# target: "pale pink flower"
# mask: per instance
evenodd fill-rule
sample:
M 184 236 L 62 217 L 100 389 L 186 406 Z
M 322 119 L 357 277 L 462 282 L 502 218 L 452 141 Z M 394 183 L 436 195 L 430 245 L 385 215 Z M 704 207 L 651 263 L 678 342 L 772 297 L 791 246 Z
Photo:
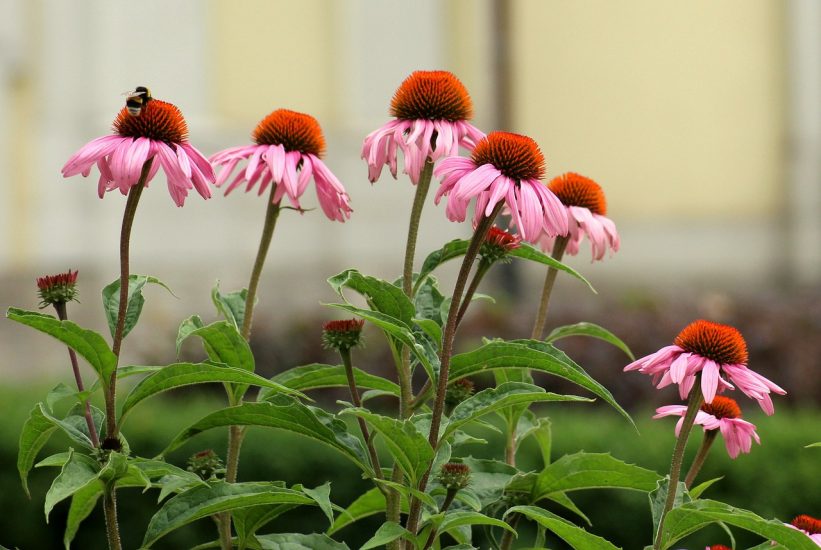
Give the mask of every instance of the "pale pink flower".
M 522 239 L 534 242 L 542 232 L 552 235 L 569 233 L 567 211 L 560 201 L 540 180 L 544 173 L 544 157 L 535 142 L 530 137 L 504 132 L 493 132 L 477 144 L 470 158 L 450 157 L 442 160 L 433 173 L 443 179 L 435 197 L 436 204 L 444 195 L 448 197 L 446 216 L 452 221 L 465 221 L 470 200 L 476 198 L 474 225 L 484 216 L 489 216 L 500 202 L 504 202 Z
M 116 134 L 97 138 L 86 144 L 69 159 L 62 169 L 62 176 L 68 177 L 78 174 L 88 176 L 94 163 L 101 173 L 98 183 L 98 195 L 102 198 L 106 192 L 117 188 L 125 196 L 140 179 L 141 172 L 146 161 L 153 160 L 145 181 L 146 188 L 161 166 L 166 173 L 168 189 L 176 205 L 182 206 L 189 190 L 193 188 L 204 198 L 211 198 L 209 183 L 213 183 L 215 178 L 212 166 L 204 156 L 187 141 L 187 124 L 177 106 L 156 99 L 149 99 L 143 104 L 137 116 L 131 114 L 125 106 L 119 113 L 113 124 Z
M 241 161 L 248 160 L 247 166 L 239 171 L 225 189 L 226 196 L 244 182 L 246 192 L 251 191 L 258 182 L 258 194 L 262 195 L 272 182 L 275 186 L 272 199 L 277 204 L 286 196 L 294 208 L 302 209 L 300 200 L 311 179 L 315 181 L 318 200 L 323 211 L 330 220 L 343 222 L 350 217 L 351 209 L 349 196 L 338 179 L 321 160 L 325 147 L 325 140 L 318 122 L 311 115 L 280 109 L 271 113 L 260 122 L 253 133 L 254 144 L 225 149 L 211 156 L 210 161 L 223 167 L 215 181 L 218 187 L 224 184 Z
M 820 520 L 808 515 L 802 514 L 794 518 L 791 523 L 784 524 L 787 526 L 800 531 L 807 535 L 817 546 L 821 547 L 821 520 Z
M 748 355 L 745 341 L 738 330 L 730 326 L 702 320 L 698 320 L 685 327 L 676 338 L 674 345 L 667 346 L 654 353 L 639 359 L 625 367 L 624 371 L 634 370 L 653 376 L 653 383 L 662 388 L 674 383 L 678 384 L 680 398 L 686 399 L 695 382 L 697 373 L 701 373 L 701 389 L 706 403 L 711 403 L 716 394 L 728 389 L 734 389 L 733 382 L 747 396 L 756 400 L 764 411 L 770 416 L 774 411 L 770 393 L 785 394 L 784 390 L 764 377 L 746 367 Z M 721 373 L 725 374 L 730 382 L 721 377 Z
M 696 414 L 694 423 L 703 426 L 704 431 L 719 430 L 724 438 L 727 451 L 730 457 L 734 459 L 742 452 L 749 454 L 753 438 L 760 445 L 760 439 L 755 430 L 755 425 L 742 419 L 740 409 L 735 400 L 726 397 L 716 396 L 711 404 L 704 403 Z M 670 405 L 656 409 L 655 419 L 667 416 L 679 416 L 675 431 L 676 437 L 680 433 L 687 407 L 683 405 Z
M 397 174 L 397 150 L 404 154 L 404 173 L 408 174 L 413 184 L 417 184 L 426 161 L 435 162 L 443 158 L 457 155 L 460 146 L 472 150 L 485 134 L 466 121 L 472 117 L 472 102 L 465 87 L 452 73 L 445 71 L 415 71 L 400 85 L 391 102 L 391 115 L 396 118 L 371 133 L 364 140 L 361 156 L 368 163 L 369 181 L 374 182 L 380 177 L 383 167 L 386 163 L 395 179 Z
M 619 251 L 620 239 L 613 221 L 606 216 L 606 201 L 602 189 L 595 181 L 582 175 L 570 172 L 554 178 L 548 185 L 548 189 L 558 197 L 567 210 L 569 221 L 569 237 L 565 251 L 569 256 L 578 254 L 581 240 L 585 235 L 591 243 L 592 253 L 591 261 L 602 260 L 608 249 L 613 253 Z M 543 250 L 551 251 L 557 237 L 545 233 L 538 239 Z

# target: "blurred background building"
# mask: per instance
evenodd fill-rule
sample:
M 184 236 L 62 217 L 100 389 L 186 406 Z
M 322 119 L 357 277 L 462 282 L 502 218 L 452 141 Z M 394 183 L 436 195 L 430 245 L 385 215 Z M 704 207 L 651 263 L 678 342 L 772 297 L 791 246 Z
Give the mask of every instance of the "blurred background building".
M 327 163 L 348 188 L 356 212 L 344 226 L 327 221 L 318 211 L 282 216 L 267 264 L 262 299 L 280 304 L 257 315 L 276 329 L 288 325 L 281 312 L 317 311 L 317 302 L 334 300 L 323 280 L 349 266 L 388 279 L 399 273 L 412 190 L 406 177 L 369 184 L 359 154 L 363 136 L 387 121 L 389 100 L 399 83 L 414 69 L 453 70 L 472 94 L 479 128 L 509 130 L 534 136 L 546 155 L 549 178 L 572 169 L 601 182 L 623 239 L 620 253 L 592 266 L 587 251 L 569 261 L 610 297 L 650 288 L 665 295 L 698 296 L 720 318 L 724 302 L 765 292 L 807 290 L 816 297 L 821 277 L 821 61 L 821 5 L 814 0 L 642 1 L 491 0 L 205 1 L 194 0 L 126 2 L 38 0 L 0 0 L 0 200 L 0 305 L 35 306 L 34 277 L 70 268 L 80 268 L 83 305 L 75 313 L 89 326 L 105 329 L 95 298 L 100 287 L 117 276 L 117 246 L 124 198 L 116 193 L 96 198 L 96 176 L 63 180 L 59 169 L 72 153 L 90 139 L 107 133 L 128 89 L 147 84 L 158 97 L 178 104 L 188 120 L 191 142 L 207 155 L 225 147 L 249 142 L 250 132 L 262 117 L 280 106 L 310 113 L 321 122 L 328 141 Z M 143 319 L 171 329 L 192 311 L 210 313 L 209 289 L 218 278 L 224 290 L 245 286 L 266 207 L 256 195 L 215 196 L 207 202 L 192 194 L 182 210 L 172 205 L 160 175 L 141 201 L 132 242 L 132 271 L 161 277 L 181 299 L 151 295 Z M 466 232 L 467 227 L 449 222 L 431 199 L 424 212 L 419 256 Z M 2 322 L 0 341 L 11 373 L 22 359 L 41 368 L 60 349 L 34 350 L 20 344 L 25 329 Z M 530 293 L 536 293 L 543 272 L 527 265 L 520 274 Z M 567 293 L 583 290 L 568 281 Z

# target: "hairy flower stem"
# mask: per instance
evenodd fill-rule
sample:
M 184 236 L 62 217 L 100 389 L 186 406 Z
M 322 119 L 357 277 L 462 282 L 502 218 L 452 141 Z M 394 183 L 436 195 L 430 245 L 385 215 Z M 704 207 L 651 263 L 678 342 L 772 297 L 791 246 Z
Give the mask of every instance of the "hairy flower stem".
M 545 278 L 539 308 L 532 332 L 531 338 L 541 340 L 543 336 L 549 302 L 552 291 L 558 271 L 552 266 L 548 268 Z M 556 261 L 561 261 L 570 237 L 564 236 L 557 237 L 553 247 L 552 256 Z
M 718 434 L 718 430 L 707 430 L 704 435 L 701 445 L 697 453 L 685 478 L 685 486 L 688 490 L 697 476 L 705 461 L 710 449 Z
M 432 447 L 436 450 L 439 440 L 439 433 L 449 375 L 449 367 L 457 326 L 457 317 L 461 304 L 461 297 L 464 291 L 471 269 L 483 242 L 493 223 L 503 206 L 504 202 L 499 202 L 490 215 L 482 218 L 476 228 L 465 255 L 455 284 L 447 319 L 444 329 L 442 347 L 440 355 L 440 369 L 431 421 L 429 436 L 429 441 Z M 412 534 L 416 534 L 421 510 L 421 502 L 414 497 L 411 504 L 406 527 Z M 432 461 L 427 470 L 420 480 L 418 490 L 424 492 L 429 477 L 432 465 Z
M 501 541 L 499 546 L 500 550 L 510 550 L 512 546 L 515 536 L 514 532 L 505 530 Z M 517 525 L 522 515 L 518 513 L 513 513 L 507 521 L 511 528 L 515 531 Z
M 100 444 L 97 430 L 92 418 L 90 406 L 88 398 L 83 399 L 85 411 L 84 414 L 90 438 L 94 447 L 99 448 Z M 68 352 L 76 384 L 79 392 L 85 392 L 84 385 L 80 371 L 76 353 L 72 348 L 68 347 Z M 67 310 L 66 303 L 58 301 L 53 304 L 58 316 L 61 321 L 67 320 Z
M 354 375 L 350 350 L 342 347 L 339 352 L 344 365 L 349 389 L 354 406 L 361 408 L 362 403 L 356 383 Z M 358 422 L 368 451 L 376 480 L 382 478 L 380 462 L 365 420 L 361 417 L 357 417 Z M 378 483 L 377 486 L 384 494 L 384 488 Z
M 116 495 L 112 486 L 107 486 L 104 492 L 104 512 L 109 550 L 121 550 L 122 548 L 118 525 L 116 499 Z
M 514 426 L 509 431 L 506 436 L 505 457 L 505 462 L 510 465 L 515 467 L 516 459 L 516 430 Z
M 458 312 L 456 321 L 457 329 L 464 316 L 480 283 L 492 264 L 492 263 L 482 260 L 478 264 L 477 269 L 471 282 L 466 291 Z
M 688 405 L 676 443 L 672 457 L 667 496 L 660 518 L 653 548 L 657 550 L 661 550 L 661 542 L 665 518 L 667 514 L 674 506 L 680 476 L 683 457 L 689 435 L 694 424 L 694 420 L 703 400 L 700 380 L 701 376 L 697 375 L 696 380 L 690 392 L 688 399 Z
M 458 490 L 454 489 L 448 489 L 445 497 L 441 506 L 440 505 L 439 513 L 445 513 L 448 509 L 454 500 Z M 435 527 L 432 528 L 430 533 L 422 550 L 428 550 L 433 544 L 438 533 L 438 531 Z

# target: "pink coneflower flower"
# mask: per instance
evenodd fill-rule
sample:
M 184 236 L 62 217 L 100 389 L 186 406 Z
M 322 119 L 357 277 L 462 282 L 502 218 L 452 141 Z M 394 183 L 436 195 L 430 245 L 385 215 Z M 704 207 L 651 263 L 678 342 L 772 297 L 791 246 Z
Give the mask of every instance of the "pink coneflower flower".
M 224 166 L 216 179 L 216 186 L 224 184 L 240 161 L 248 159 L 248 165 L 237 174 L 225 190 L 226 196 L 245 181 L 247 193 L 259 182 L 258 193 L 260 196 L 272 182 L 276 187 L 273 192 L 272 201 L 278 204 L 285 195 L 295 208 L 301 209 L 300 199 L 313 176 L 320 207 L 329 219 L 343 222 L 350 217 L 351 209 L 348 195 L 338 179 L 321 160 L 325 147 L 324 136 L 317 120 L 309 115 L 280 108 L 265 117 L 251 134 L 256 144 L 229 148 L 214 154 L 210 159 L 214 164 Z
M 464 221 L 470 199 L 477 197 L 474 225 L 484 216 L 489 216 L 499 202 L 505 201 L 521 239 L 533 241 L 543 232 L 549 235 L 561 235 L 569 233 L 567 211 L 560 201 L 540 180 L 546 170 L 544 157 L 535 141 L 528 137 L 516 134 L 496 131 L 491 133 L 475 147 L 470 158 L 452 157 L 444 159 L 434 171 L 435 175 L 444 177 L 435 197 L 436 204 L 444 196 L 448 197 L 446 216 L 452 221 Z
M 756 400 L 764 411 L 770 416 L 775 411 L 769 393 L 786 394 L 783 389 L 747 367 L 748 354 L 746 344 L 740 332 L 733 327 L 699 319 L 684 328 L 675 339 L 674 344 L 642 358 L 625 367 L 624 371 L 634 370 L 653 376 L 653 383 L 662 388 L 673 383 L 678 384 L 680 397 L 685 400 L 695 382 L 696 374 L 701 373 L 701 389 L 706 403 L 711 403 L 717 392 L 735 387 L 720 376 L 722 372 L 747 396 Z
M 820 520 L 808 515 L 797 515 L 790 524 L 785 524 L 787 526 L 803 532 L 814 542 L 821 548 L 821 520 Z
M 755 425 L 741 419 L 741 411 L 735 400 L 726 397 L 716 396 L 711 404 L 703 403 L 696 415 L 694 423 L 703 426 L 704 431 L 719 430 L 724 438 L 727 451 L 730 457 L 734 459 L 742 452 L 749 454 L 753 438 L 760 445 L 760 439 L 755 430 Z M 659 407 L 656 411 L 655 419 L 667 416 L 680 416 L 675 429 L 676 436 L 679 435 L 687 408 L 684 404 Z
M 608 248 L 613 252 L 618 252 L 620 245 L 620 239 L 613 221 L 606 217 L 606 200 L 601 187 L 593 180 L 579 174 L 569 172 L 553 179 L 548 185 L 548 189 L 554 193 L 566 207 L 569 219 L 569 237 L 565 251 L 568 255 L 576 255 L 579 251 L 579 243 L 586 235 L 592 245 L 592 261 L 603 259 Z M 543 250 L 548 251 L 552 249 L 556 238 L 544 233 L 539 241 Z
M 469 95 L 463 84 L 449 71 L 415 71 L 400 85 L 391 102 L 390 114 L 396 118 L 366 136 L 361 155 L 368 165 L 369 180 L 374 183 L 380 176 L 383 167 L 386 163 L 395 179 L 397 174 L 397 150 L 401 150 L 404 156 L 404 172 L 408 175 L 415 186 L 418 182 L 423 168 L 427 160 L 435 162 L 442 158 L 457 155 L 459 146 L 472 150 L 485 134 L 466 121 L 472 117 L 472 103 Z
M 146 188 L 161 166 L 166 173 L 168 189 L 176 205 L 182 206 L 189 190 L 193 188 L 204 198 L 211 198 L 209 183 L 214 183 L 214 172 L 208 160 L 188 142 L 188 129 L 180 110 L 172 104 L 151 98 L 143 104 L 139 116 L 133 116 L 124 106 L 113 123 L 115 134 L 96 138 L 85 145 L 71 157 L 62 169 L 63 176 L 68 177 L 78 174 L 88 176 L 95 162 L 101 174 L 98 184 L 98 193 L 101 199 L 105 192 L 118 188 L 124 196 L 140 180 L 141 172 L 146 161 L 153 160 L 145 181 Z

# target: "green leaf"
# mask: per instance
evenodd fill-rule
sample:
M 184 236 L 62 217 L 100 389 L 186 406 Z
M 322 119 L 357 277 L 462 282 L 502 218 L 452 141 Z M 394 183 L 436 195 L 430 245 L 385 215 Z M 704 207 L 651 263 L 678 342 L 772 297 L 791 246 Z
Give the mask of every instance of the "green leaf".
M 131 391 L 126 398 L 122 407 L 119 421 L 121 426 L 126 415 L 132 408 L 145 399 L 166 391 L 188 385 L 209 382 L 219 382 L 261 386 L 281 392 L 302 395 L 294 390 L 245 370 L 222 365 L 207 363 L 176 363 L 167 366 L 140 381 Z
M 80 392 L 73 388 L 61 382 L 51 390 L 48 393 L 45 401 L 48 408 L 49 412 L 53 413 L 56 404 L 66 399 L 71 398 L 79 402 L 85 402 L 92 393 L 92 390 L 87 390 Z
M 477 459 L 472 457 L 463 457 L 462 462 L 471 468 L 471 479 L 469 488 L 481 502 L 484 508 L 497 501 L 501 498 L 506 487 L 514 475 L 518 472 L 516 468 L 498 460 Z
M 352 414 L 362 418 L 378 433 L 382 436 L 396 462 L 411 481 L 411 486 L 416 486 L 418 481 L 426 471 L 434 455 L 433 450 L 426 437 L 421 434 L 410 420 L 401 421 L 396 419 L 379 415 L 360 408 L 344 409 L 340 414 Z
M 95 483 L 89 483 L 80 488 L 73 494 L 67 517 L 65 530 L 63 540 L 65 549 L 69 550 L 71 543 L 75 537 L 81 523 L 89 516 L 96 506 L 96 503 L 103 494 L 104 488 L 102 483 L 99 482 Z
M 192 329 L 187 331 L 183 339 L 192 336 L 201 337 L 205 350 L 212 362 L 224 364 L 235 368 L 253 372 L 255 368 L 254 359 L 247 341 L 241 335 L 235 326 L 226 321 L 218 321 L 206 326 L 196 327 L 196 321 L 189 325 L 190 318 L 182 323 Z M 182 325 L 179 332 L 184 332 Z
M 348 432 L 346 424 L 332 415 L 318 408 L 308 407 L 291 397 L 279 394 L 264 402 L 245 402 L 239 405 L 218 410 L 204 417 L 178 435 L 162 453 L 167 454 L 195 435 L 212 428 L 234 425 L 259 426 L 277 428 L 306 436 L 336 449 L 366 472 L 371 472 L 365 452 L 360 440 Z
M 694 499 L 700 498 L 703 493 L 711 486 L 715 483 L 723 479 L 724 475 L 707 481 L 703 482 L 689 490 L 690 497 Z
M 331 365 L 314 363 L 289 369 L 271 378 L 272 382 L 294 390 L 302 391 L 330 387 L 347 387 L 348 383 L 344 365 Z M 354 368 L 354 377 L 358 387 L 364 389 L 377 389 L 395 395 L 399 395 L 399 386 L 393 382 L 381 377 L 372 375 L 358 368 Z M 258 400 L 263 401 L 270 392 L 264 389 L 260 393 Z
M 107 385 L 111 375 L 116 369 L 117 359 L 102 336 L 96 332 L 81 327 L 70 321 L 61 321 L 52 316 L 16 308 L 9 308 L 7 312 L 7 318 L 36 329 L 57 339 L 73 349 L 90 364 L 97 373 L 103 384 Z
M 546 417 L 536 418 L 529 410 L 520 421 L 517 427 L 517 434 L 516 441 L 517 449 L 525 439 L 531 436 L 535 439 L 539 448 L 544 467 L 548 466 L 551 462 L 552 432 L 550 419 Z
M 507 516 L 514 513 L 518 513 L 536 522 L 561 538 L 573 548 L 579 550 L 620 550 L 616 546 L 604 539 L 592 534 L 564 519 L 544 509 L 532 506 L 516 506 L 510 509 L 504 514 Z
M 230 323 L 240 331 L 244 321 L 247 296 L 247 289 L 243 289 L 229 293 L 224 295 L 220 293 L 218 280 L 211 292 L 212 301 L 218 312 Z M 255 297 L 255 304 L 258 302 Z
M 505 341 L 497 340 L 489 342 L 472 352 L 454 355 L 451 360 L 449 383 L 461 378 L 490 370 L 511 368 L 520 369 L 524 368 L 545 373 L 562 378 L 586 389 L 607 402 L 635 426 L 630 416 L 615 400 L 611 393 L 564 353 L 550 344 L 535 340 L 523 340 Z
M 595 488 L 622 488 L 649 492 L 654 489 L 661 478 L 657 473 L 637 466 L 625 463 L 605 453 L 579 453 L 563 456 L 540 472 L 533 489 L 532 502 L 549 497 L 552 493 Z
M 553 401 L 590 402 L 590 399 L 576 396 L 560 395 L 546 392 L 543 388 L 530 384 L 511 382 L 498 387 L 484 390 L 474 395 L 462 402 L 454 408 L 440 439 L 443 440 L 457 429 L 471 421 L 494 411 L 517 404 L 522 403 Z
M 133 274 L 129 276 L 127 295 L 127 305 L 123 335 L 123 339 L 137 323 L 145 301 L 141 291 L 146 284 L 156 284 L 161 286 L 174 296 L 170 288 L 156 277 Z M 119 310 L 120 300 L 120 280 L 119 278 L 102 289 L 102 298 L 104 311 L 112 337 L 114 337 Z
M 583 282 L 594 293 L 598 293 L 588 280 L 575 270 L 564 264 L 556 260 L 549 255 L 542 252 L 528 243 L 522 242 L 519 247 L 510 251 L 510 256 L 528 260 L 543 264 L 566 273 Z
M 468 240 L 457 239 L 447 243 L 441 248 L 429 254 L 424 261 L 421 269 L 415 283 L 414 292 L 418 290 L 432 272 L 443 263 L 462 256 L 466 253 L 469 244 Z
M 31 497 L 27 480 L 30 471 L 38 453 L 48 440 L 57 427 L 53 421 L 51 415 L 47 416 L 42 403 L 38 403 L 32 410 L 22 429 L 20 437 L 17 464 L 22 486 L 27 496 Z
M 776 542 L 792 550 L 817 550 L 817 545 L 803 533 L 787 526 L 777 520 L 766 520 L 752 512 L 723 503 L 706 499 L 699 499 L 682 505 L 671 510 L 666 517 L 662 531 L 662 549 L 667 549 L 686 536 L 712 523 L 721 522 L 744 529 Z
M 285 488 L 273 483 L 254 482 L 250 483 L 228 483 L 220 481 L 206 486 L 198 486 L 177 495 L 167 501 L 151 519 L 146 531 L 142 546 L 148 548 L 160 538 L 172 531 L 195 520 L 217 513 L 252 506 L 283 503 L 304 504 L 314 504 L 314 500 L 299 491 Z
M 93 462 L 90 463 L 86 458 L 69 451 L 71 453 L 68 460 L 64 465 L 60 473 L 54 480 L 45 497 L 44 510 L 47 523 L 50 512 L 56 504 L 72 495 L 91 482 L 98 483 L 97 477 L 98 473 L 93 466 Z
M 670 478 L 669 475 L 664 478 L 659 480 L 656 488 L 648 494 L 650 505 L 653 528 L 654 541 L 657 533 L 660 519 L 665 506 L 668 495 Z M 684 483 L 679 481 L 673 505 L 675 507 L 692 500 Z
M 454 511 L 446 513 L 443 517 L 440 513 L 430 518 L 431 523 L 437 526 L 440 531 L 448 531 L 463 526 L 482 525 L 486 525 L 498 527 L 514 533 L 517 532 L 509 524 L 504 521 L 484 515 L 478 512 L 470 511 Z
M 302 491 L 309 497 L 314 500 L 319 507 L 329 520 L 329 523 L 332 525 L 334 521 L 334 517 L 332 507 L 330 500 L 330 482 L 326 482 L 326 483 L 313 489 L 303 488 Z
M 293 509 L 300 505 L 297 504 L 288 503 L 284 504 L 276 504 L 250 507 L 237 510 L 232 513 L 234 525 L 238 536 L 238 546 L 242 549 L 246 547 L 250 540 L 258 530 L 284 513 Z
M 575 324 L 558 327 L 552 331 L 545 339 L 546 343 L 551 343 L 557 340 L 571 336 L 586 336 L 599 339 L 609 343 L 623 351 L 629 357 L 631 361 L 635 360 L 633 353 L 625 343 L 611 332 L 598 325 L 587 322 L 580 322 Z
M 821 447 L 821 442 L 815 442 L 817 443 L 813 443 L 806 446 L 805 448 Z
M 343 528 L 359 520 L 373 515 L 382 512 L 386 509 L 386 502 L 383 493 L 376 488 L 372 488 L 361 495 L 344 510 L 339 514 L 333 524 L 326 533 L 331 535 Z M 407 510 L 407 502 L 405 502 L 405 510 Z
M 409 540 L 413 540 L 413 535 L 402 526 L 394 522 L 389 521 L 382 524 L 373 537 L 366 542 L 359 550 L 367 550 L 385 545 L 401 537 Z
M 327 536 L 322 534 L 274 533 L 276 534 L 259 535 L 256 538 L 260 545 L 261 550 L 350 550 L 346 544 L 335 541 Z
M 565 493 L 552 493 L 547 499 L 556 503 L 568 510 L 579 516 L 588 526 L 592 526 L 592 522 Z
M 357 292 L 365 297 L 371 309 L 399 320 L 407 326 L 411 324 L 416 311 L 413 304 L 401 288 L 389 282 L 369 276 L 364 275 L 353 269 L 349 269 L 327 280 L 328 284 L 349 304 L 342 291 L 343 288 L 348 288 Z
M 443 293 L 440 291 L 437 279 L 431 276 L 424 280 L 417 290 L 414 296 L 414 304 L 416 312 L 416 317 L 434 322 L 437 326 L 442 327 L 446 319 L 446 311 L 444 318 L 442 314 L 442 305 L 446 299 Z

